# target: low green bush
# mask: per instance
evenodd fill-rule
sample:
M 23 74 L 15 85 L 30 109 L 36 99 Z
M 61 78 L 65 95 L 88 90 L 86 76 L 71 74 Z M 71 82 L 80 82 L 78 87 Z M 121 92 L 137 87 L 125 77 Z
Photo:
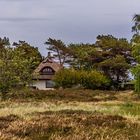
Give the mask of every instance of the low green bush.
M 81 71 L 70 69 L 63 69 L 56 73 L 56 74 L 53 79 L 56 85 L 56 87 L 70 88 L 76 86 L 81 86 L 88 89 L 104 89 L 105 87 L 109 85 L 110 81 L 100 72 L 93 70 L 95 71 Z
M 109 86 L 109 81 L 103 74 L 99 72 L 94 70 L 94 71 L 87 72 L 87 71 L 81 73 L 81 77 L 83 80 L 81 83 L 83 86 L 84 87 L 88 89 L 104 89 L 108 84 Z
M 56 87 L 71 88 L 73 86 L 78 84 L 78 79 L 79 81 L 78 77 L 78 73 L 75 71 L 73 71 L 69 69 L 62 69 L 64 70 L 59 70 L 61 71 L 57 72 L 54 78 L 54 80 Z

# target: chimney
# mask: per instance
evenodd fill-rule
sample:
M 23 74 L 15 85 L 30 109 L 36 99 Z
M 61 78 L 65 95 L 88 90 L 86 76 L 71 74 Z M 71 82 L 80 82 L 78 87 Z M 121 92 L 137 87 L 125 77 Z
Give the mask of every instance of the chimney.
M 51 58 L 51 52 L 48 52 L 48 56 L 46 57 Z

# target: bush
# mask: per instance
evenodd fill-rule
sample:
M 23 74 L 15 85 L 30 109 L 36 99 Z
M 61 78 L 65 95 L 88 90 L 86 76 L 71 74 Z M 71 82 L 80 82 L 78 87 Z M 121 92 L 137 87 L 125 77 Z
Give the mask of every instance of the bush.
M 77 71 L 68 69 L 64 69 L 62 70 L 61 70 L 57 73 L 56 74 L 54 78 L 54 81 L 56 85 L 56 87 L 70 88 L 76 85 L 78 85 L 79 81 L 79 76 Z
M 90 89 L 99 89 L 103 88 L 108 85 L 109 85 L 109 80 L 101 73 L 94 70 L 95 71 L 81 71 L 69 69 L 63 69 L 56 73 L 56 75 L 54 77 L 54 81 L 56 85 L 56 87 L 70 88 L 75 86 L 79 85 L 85 88 Z
M 94 71 L 87 72 L 83 72 L 82 71 L 81 76 L 83 80 L 81 84 L 84 85 L 82 86 L 88 89 L 106 89 L 104 88 L 108 86 L 110 82 L 109 81 L 106 77 L 107 76 L 105 76 L 101 73 L 94 70 Z

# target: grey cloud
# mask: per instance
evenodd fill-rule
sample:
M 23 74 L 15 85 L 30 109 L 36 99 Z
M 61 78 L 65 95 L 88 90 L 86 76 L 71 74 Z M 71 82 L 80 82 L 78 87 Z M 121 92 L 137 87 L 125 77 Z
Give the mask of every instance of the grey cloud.
M 5 36 L 9 37 L 12 41 L 25 40 L 35 46 L 38 46 L 40 51 L 45 55 L 45 47 L 43 44 L 46 39 L 50 37 L 55 38 L 61 39 L 67 43 L 74 42 L 94 42 L 97 35 L 102 34 L 111 34 L 117 37 L 125 37 L 130 39 L 132 35 L 131 31 L 132 23 L 132 18 L 135 13 L 140 13 L 139 7 L 140 1 L 136 0 L 132 1 L 133 0 L 0 0 L 0 28 L 1 26 L 0 35 L 1 37 Z
M 51 19 L 45 18 L 32 18 L 34 17 L 28 18 L 23 18 L 19 17 L 15 18 L 16 17 L 12 18 L 0 18 L 0 21 L 4 21 L 15 22 L 30 21 L 47 21 Z

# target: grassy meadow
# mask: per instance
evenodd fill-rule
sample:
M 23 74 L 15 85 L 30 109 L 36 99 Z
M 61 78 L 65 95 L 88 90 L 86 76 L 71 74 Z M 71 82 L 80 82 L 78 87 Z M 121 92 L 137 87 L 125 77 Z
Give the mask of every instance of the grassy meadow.
M 13 91 L 8 95 L 6 100 L 0 102 L 0 139 L 5 140 L 140 140 L 140 100 L 138 96 L 131 91 L 99 91 L 87 90 L 65 89 L 66 90 L 43 91 L 24 90 L 18 91 Z

